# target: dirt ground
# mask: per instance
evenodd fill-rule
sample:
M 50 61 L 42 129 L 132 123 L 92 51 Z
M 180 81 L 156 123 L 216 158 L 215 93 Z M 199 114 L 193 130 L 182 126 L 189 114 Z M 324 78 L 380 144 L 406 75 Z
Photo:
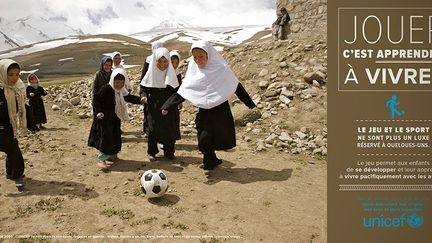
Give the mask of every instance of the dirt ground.
M 141 127 L 123 124 L 123 144 L 120 159 L 107 174 L 96 167 L 96 150 L 87 146 L 87 139 L 92 119 L 80 120 L 52 111 L 49 101 L 47 107 L 48 122 L 46 130 L 19 139 L 26 163 L 27 186 L 25 192 L 18 192 L 12 181 L 6 180 L 3 169 L 0 178 L 0 242 L 40 242 L 43 238 L 29 239 L 4 239 L 9 236 L 20 237 L 24 235 L 45 236 L 50 241 L 73 242 L 77 239 L 104 242 L 112 241 L 139 242 L 146 240 L 155 242 L 326 242 L 327 221 L 326 216 L 326 161 L 304 155 L 292 155 L 288 153 L 272 151 L 256 152 L 241 139 L 243 128 L 237 128 L 238 145 L 234 151 L 217 153 L 225 162 L 207 177 L 199 167 L 202 158 L 197 149 L 197 142 L 194 136 L 184 136 L 176 145 L 176 161 L 159 160 L 155 162 L 148 162 L 146 140 L 141 137 Z M 143 172 L 155 168 L 166 171 L 171 188 L 163 198 L 149 200 L 139 189 L 139 179 Z M 2 152 L 0 159 L 4 161 L 5 156 Z

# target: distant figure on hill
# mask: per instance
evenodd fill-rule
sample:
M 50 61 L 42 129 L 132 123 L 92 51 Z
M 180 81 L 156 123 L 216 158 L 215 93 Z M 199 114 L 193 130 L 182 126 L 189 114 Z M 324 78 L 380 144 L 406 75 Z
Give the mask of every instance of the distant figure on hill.
M 30 106 L 30 110 L 32 114 L 31 116 L 34 120 L 34 122 L 38 127 L 40 129 L 45 129 L 45 128 L 42 124 L 48 123 L 47 122 L 46 113 L 45 111 L 44 102 L 42 97 L 47 95 L 47 93 L 42 86 L 40 86 L 39 82 L 39 78 L 34 74 L 30 74 L 28 77 L 28 85 L 26 89 L 27 98 L 29 99 Z
M 275 39 L 283 40 L 287 38 L 287 34 L 289 34 L 289 27 L 290 29 L 289 21 L 291 20 L 289 15 L 287 11 L 283 6 L 280 10 L 280 16 L 279 14 L 276 20 L 272 25 L 272 33 Z

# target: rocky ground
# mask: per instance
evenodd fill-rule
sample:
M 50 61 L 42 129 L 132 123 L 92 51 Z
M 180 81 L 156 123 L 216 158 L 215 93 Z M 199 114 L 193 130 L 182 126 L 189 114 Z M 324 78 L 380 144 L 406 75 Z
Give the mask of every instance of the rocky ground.
M 176 158 L 174 162 L 161 160 L 150 163 L 146 155 L 146 141 L 142 136 L 142 106 L 130 105 L 131 122 L 123 125 L 123 146 L 118 160 L 109 173 L 102 172 L 95 165 L 97 151 L 86 145 L 92 117 L 90 97 L 92 76 L 65 86 L 46 87 L 50 94 L 46 102 L 48 117 L 47 130 L 19 138 L 26 162 L 27 190 L 23 193 L 18 193 L 11 182 L 2 177 L 0 181 L 0 235 L 40 235 L 48 237 L 115 236 L 166 237 L 153 242 L 168 242 L 167 237 L 177 237 L 177 242 L 326 242 L 326 165 L 327 141 L 326 118 L 326 44 L 322 37 L 296 38 L 286 41 L 270 42 L 256 42 L 226 49 L 223 54 L 257 104 L 257 109 L 249 110 L 234 97 L 231 103 L 236 122 L 238 146 L 234 150 L 219 152 L 218 156 L 225 162 L 207 177 L 199 167 L 202 155 L 197 152 L 194 121 L 196 109 L 186 102 L 181 113 L 182 139 L 176 145 Z M 153 168 L 161 169 L 167 172 L 170 185 L 169 193 L 160 199 L 148 200 L 139 189 L 139 179 L 144 171 Z M 139 70 L 129 70 L 129 77 L 135 81 L 139 78 Z M 187 63 L 183 60 L 183 74 Z M 133 93 L 137 94 L 136 82 Z

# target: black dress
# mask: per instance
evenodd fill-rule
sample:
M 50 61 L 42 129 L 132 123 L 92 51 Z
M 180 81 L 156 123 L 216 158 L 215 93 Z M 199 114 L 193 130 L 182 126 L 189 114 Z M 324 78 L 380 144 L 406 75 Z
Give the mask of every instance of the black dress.
M 143 132 L 144 134 L 148 134 L 148 117 L 147 119 L 148 109 L 147 104 L 144 104 L 143 111 L 144 117 L 143 128 Z M 143 66 L 142 73 L 140 78 L 140 82 L 143 79 L 149 68 L 149 64 L 146 59 Z M 144 87 L 140 85 L 140 94 L 141 94 L 146 91 L 143 90 Z
M 180 110 L 177 105 L 177 108 L 175 110 L 176 113 L 175 114 L 176 125 L 175 130 L 175 138 L 176 140 L 180 140 L 181 139 L 180 124 Z M 177 76 L 177 79 L 179 83 L 179 87 L 174 90 L 177 91 L 181 85 L 182 77 L 181 73 L 180 72 Z
M 93 92 L 92 90 L 93 98 L 100 90 L 100 89 L 109 83 L 110 75 L 111 74 L 105 74 L 101 71 L 99 70 L 96 74 L 93 85 Z
M 7 102 L 4 94 L 4 90 L 0 88 L 0 151 L 5 152 L 7 156 L 6 159 L 6 177 L 9 179 L 18 179 L 23 177 L 24 171 L 24 160 L 16 138 L 14 138 L 14 134 L 12 125 L 10 124 L 10 120 L 8 112 Z
M 174 146 L 177 135 L 176 132 L 176 120 L 175 115 L 177 108 L 175 107 L 169 108 L 169 113 L 165 116 L 161 114 L 161 108 L 164 103 L 171 95 L 175 93 L 175 89 L 170 86 L 163 88 L 150 88 L 141 86 L 141 97 L 147 97 L 147 106 L 148 114 L 147 112 L 148 136 L 148 154 L 154 156 L 159 152 L 157 148 L 157 142 L 164 144 L 164 153 L 166 157 L 173 158 L 174 154 Z
M 113 88 L 109 85 L 104 85 L 95 96 L 93 108 L 94 116 L 88 140 L 88 146 L 93 147 L 105 154 L 113 155 L 119 153 L 121 149 L 121 121 L 115 113 L 115 96 Z M 124 97 L 125 101 L 135 104 L 140 104 L 140 97 L 129 94 Z M 95 115 L 101 112 L 104 114 L 103 119 L 98 119 Z
M 41 87 L 40 86 L 36 88 L 32 87 L 33 86 L 28 86 L 26 89 L 26 93 L 27 97 L 29 100 L 30 105 L 33 116 L 34 121 L 36 124 L 40 124 L 47 123 L 46 113 L 45 110 L 44 103 L 42 97 L 47 95 L 46 91 Z M 34 93 L 34 96 L 30 96 L 30 93 Z
M 228 101 L 225 102 L 211 109 L 207 109 L 199 108 L 195 121 L 196 125 L 199 149 L 204 155 L 203 164 L 204 162 L 204 169 L 211 169 L 220 163 L 215 154 L 215 150 L 224 150 L 234 148 L 236 145 L 236 141 L 234 121 Z M 250 108 L 254 108 L 256 106 L 247 92 L 241 84 L 239 83 L 235 92 L 241 101 Z M 167 109 L 184 101 L 184 98 L 177 93 L 174 93 L 164 104 L 161 109 Z

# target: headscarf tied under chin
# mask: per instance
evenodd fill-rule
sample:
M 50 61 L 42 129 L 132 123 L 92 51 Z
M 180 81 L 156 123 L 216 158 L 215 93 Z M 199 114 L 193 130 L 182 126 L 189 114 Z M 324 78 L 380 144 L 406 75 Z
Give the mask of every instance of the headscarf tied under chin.
M 16 137 L 19 130 L 26 133 L 26 123 L 25 100 L 25 91 L 26 87 L 20 77 L 14 86 L 10 86 L 7 80 L 7 71 L 8 67 L 16 62 L 10 59 L 4 59 L 0 61 L 0 89 L 3 89 L 7 103 L 9 119 L 11 124 L 13 128 L 14 137 Z
M 178 92 L 183 98 L 190 101 L 191 103 L 200 108 L 209 109 L 213 108 L 227 101 L 235 92 L 239 83 L 239 81 L 222 56 L 217 50 L 206 41 L 202 40 L 193 43 L 190 49 L 191 53 L 194 48 L 198 48 L 204 50 L 207 54 L 208 61 L 205 67 L 199 68 L 193 59 L 189 62 L 187 71 Z
M 36 74 L 32 73 L 33 74 L 29 74 L 27 78 L 28 84 L 30 86 L 36 89 L 38 88 L 39 84 L 39 79 Z M 31 78 L 34 77 L 35 77 L 37 81 L 37 83 L 36 84 L 32 84 L 31 82 Z
M 104 68 L 105 63 L 109 61 L 113 62 L 112 58 L 109 56 L 105 56 L 101 59 L 100 66 L 100 71 L 105 79 L 105 80 L 109 80 L 110 78 L 111 72 L 113 71 L 107 72 L 105 71 Z
M 180 62 L 181 58 L 179 52 L 176 50 L 174 50 L 170 52 L 170 56 L 171 58 L 175 56 L 177 57 L 179 62 Z M 178 68 L 175 69 L 176 75 L 178 75 L 180 73 L 178 69 Z
M 113 61 L 112 69 L 118 68 L 122 68 L 124 69 L 123 65 L 122 64 L 122 59 L 123 61 L 122 54 L 120 52 L 116 51 L 114 51 L 111 55 L 111 57 Z M 117 67 L 116 64 L 114 63 L 114 59 L 116 55 L 119 55 L 121 60 L 120 64 Z
M 113 70 L 113 71 L 110 78 L 109 85 L 113 88 L 114 92 L 115 100 L 115 112 L 118 118 L 122 121 L 128 121 L 129 119 L 126 103 L 124 99 L 124 96 L 128 95 L 128 91 L 125 86 L 118 90 L 114 88 L 114 78 L 119 74 L 124 75 L 122 76 L 126 77 L 124 70 L 121 68 L 117 68 Z
M 173 88 L 178 88 L 179 84 L 175 71 L 170 60 L 170 56 L 169 52 L 165 47 L 161 47 L 154 52 L 150 61 L 149 68 L 146 74 L 143 78 L 140 84 L 145 87 L 156 88 L 166 88 L 167 84 Z M 163 57 L 166 58 L 168 62 L 168 68 L 163 71 L 159 70 L 157 66 L 157 61 Z

